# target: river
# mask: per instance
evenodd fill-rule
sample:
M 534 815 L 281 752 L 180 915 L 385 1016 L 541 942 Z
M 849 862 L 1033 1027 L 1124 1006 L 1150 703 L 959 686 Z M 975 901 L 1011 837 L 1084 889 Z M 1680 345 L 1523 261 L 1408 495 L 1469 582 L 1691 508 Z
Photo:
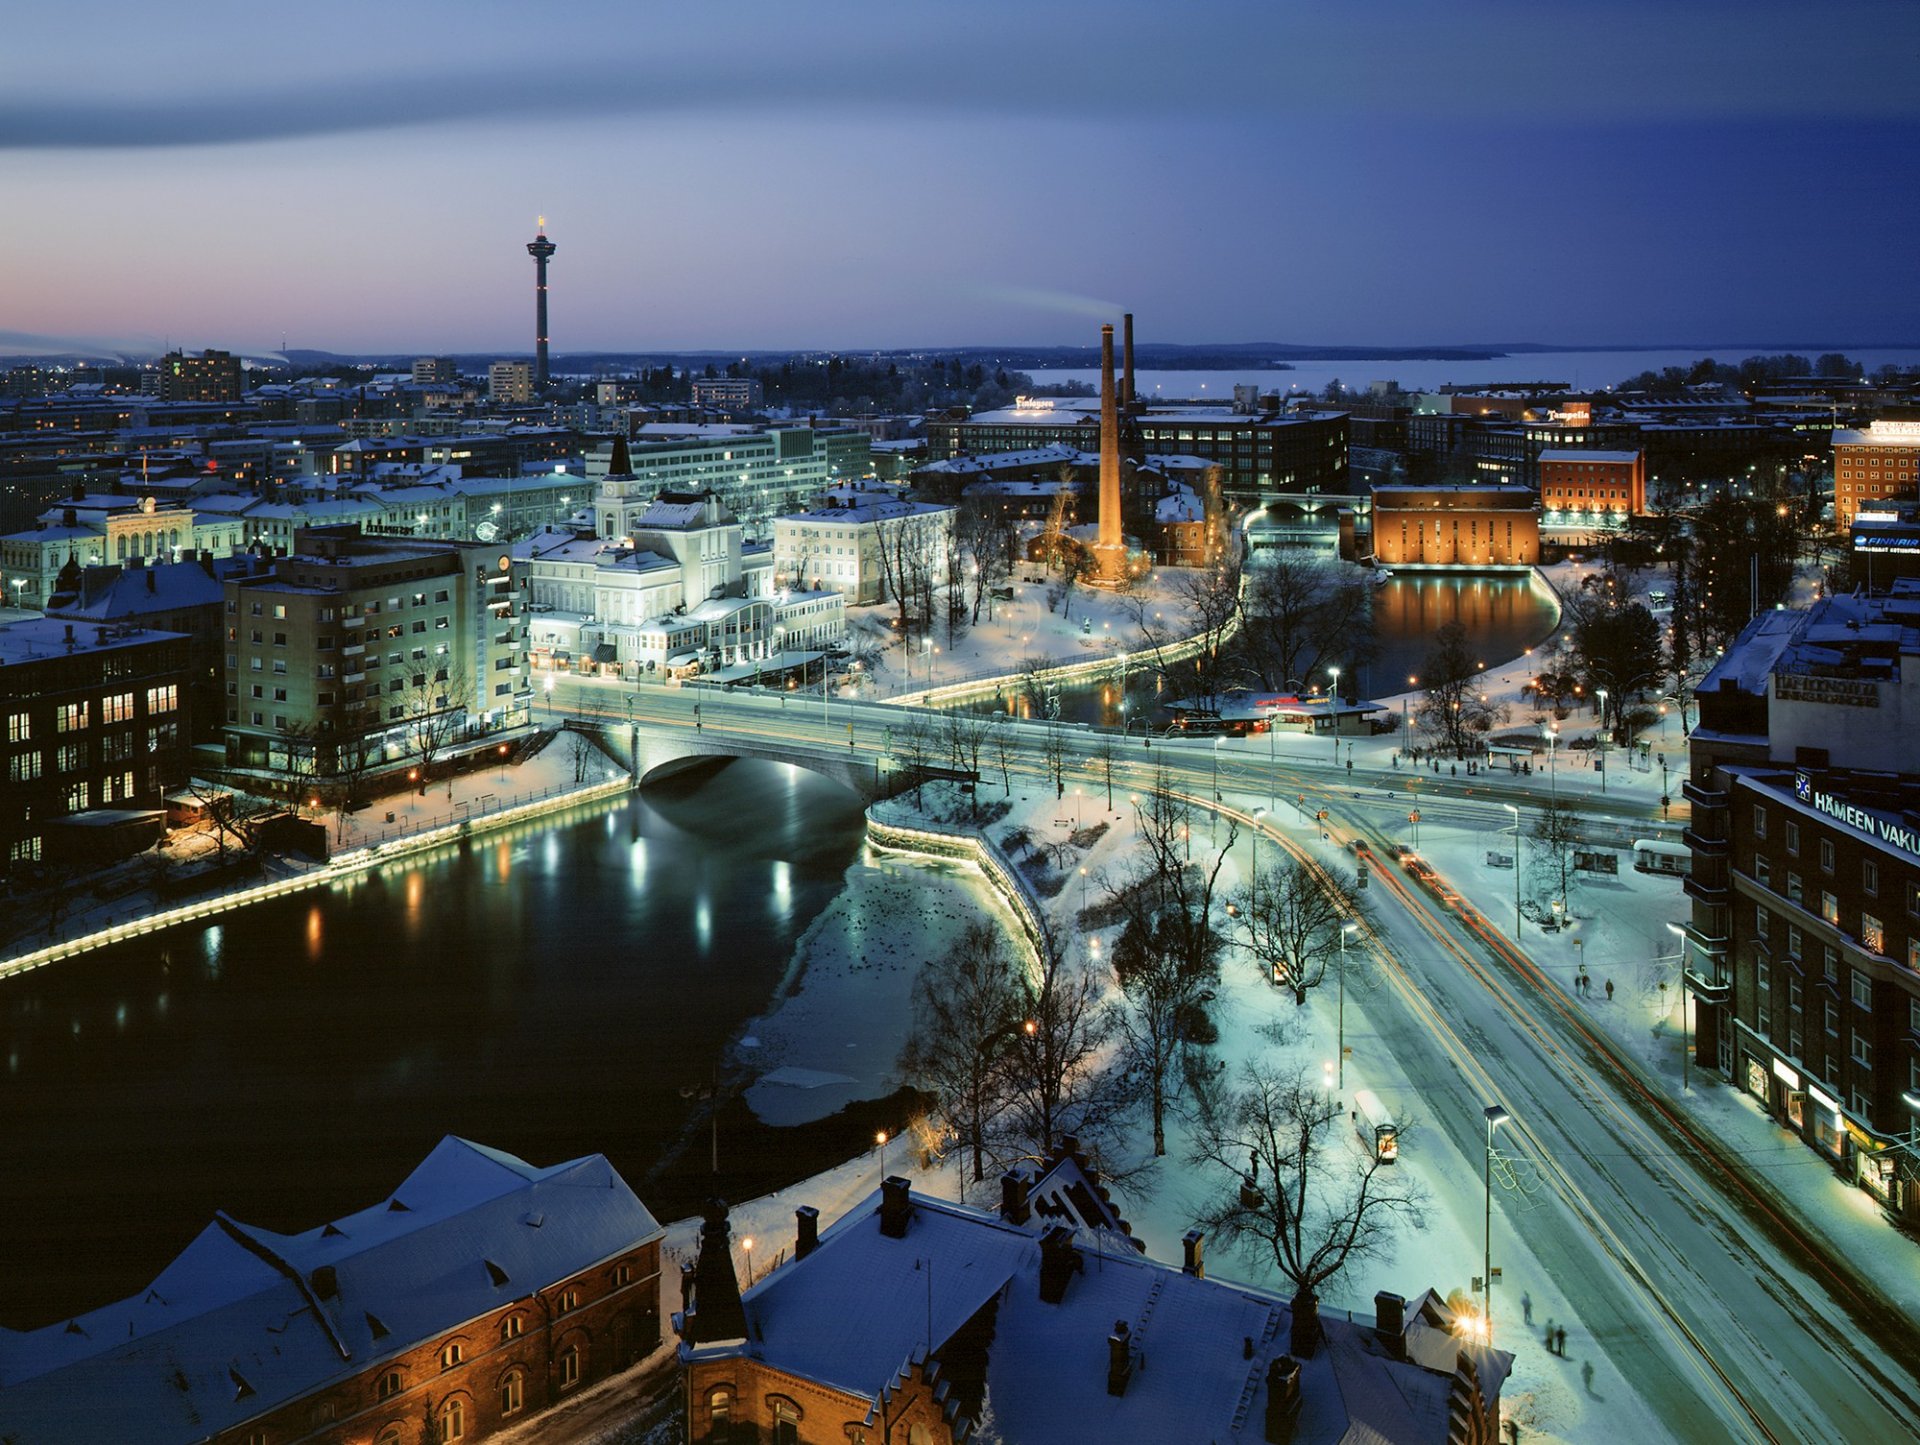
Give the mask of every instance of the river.
M 1550 589 L 1533 574 L 1404 574 L 1393 575 L 1373 591 L 1373 623 L 1377 651 L 1370 661 L 1358 664 L 1356 692 L 1365 697 L 1391 697 L 1407 690 L 1406 678 L 1419 675 L 1438 629 L 1448 621 L 1461 620 L 1489 669 L 1510 660 L 1549 637 L 1559 614 Z M 1059 688 L 1059 716 L 1066 721 L 1118 727 L 1121 721 L 1121 686 L 1117 665 L 1112 676 Z M 1162 701 L 1156 676 L 1143 669 L 1129 671 L 1125 680 L 1126 716 L 1136 723 L 1144 715 L 1163 728 L 1170 719 L 1157 708 Z M 972 705 L 981 710 L 1003 709 L 1005 700 L 986 699 Z M 1342 659 L 1343 677 L 1356 676 L 1352 656 Z M 1300 682 L 1326 686 L 1330 679 L 1324 674 Z
M 0 1176 L 0 1325 L 32 1327 L 137 1291 L 221 1209 L 267 1228 L 297 1230 L 378 1201 L 448 1132 L 548 1163 L 599 1151 L 659 1210 L 643 1179 L 687 1121 L 730 1040 L 788 984 L 796 943 L 836 900 L 897 909 L 885 868 L 864 863 L 861 801 L 837 785 L 792 767 L 736 762 L 679 775 L 631 797 L 493 835 L 322 891 L 263 904 L 42 969 L 0 985 L 0 1114 L 8 1160 Z M 978 884 L 951 870 L 932 870 L 917 894 L 928 908 L 963 909 Z M 770 1130 L 722 1146 L 779 1173 Z

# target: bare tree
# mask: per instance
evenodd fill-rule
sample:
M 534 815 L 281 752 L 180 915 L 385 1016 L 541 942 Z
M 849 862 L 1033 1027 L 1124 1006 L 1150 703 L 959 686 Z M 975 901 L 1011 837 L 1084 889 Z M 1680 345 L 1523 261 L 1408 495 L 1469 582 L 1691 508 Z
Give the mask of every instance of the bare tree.
M 1248 1061 L 1237 1085 L 1204 1097 L 1190 1151 L 1193 1164 L 1212 1171 L 1219 1184 L 1200 1207 L 1196 1222 L 1251 1260 L 1271 1263 L 1292 1286 L 1292 1350 L 1309 1355 L 1320 1340 L 1317 1305 L 1320 1291 L 1348 1265 L 1381 1252 L 1399 1227 L 1421 1227 L 1425 1202 L 1406 1174 L 1348 1140 L 1339 1103 L 1303 1071 L 1287 1073 L 1263 1061 Z
M 185 791 L 195 800 L 208 823 L 216 845 L 216 865 L 222 867 L 227 864 L 229 849 L 237 850 L 243 857 L 255 854 L 259 847 L 259 823 L 263 814 L 277 810 L 278 805 L 200 778 L 188 778 Z
M 467 718 L 466 701 L 473 689 L 465 669 L 452 665 L 445 655 L 413 660 L 410 677 L 400 697 L 409 749 L 418 757 L 419 793 L 425 794 L 434 766 L 465 733 Z
M 1250 670 L 1265 688 L 1281 688 L 1291 681 L 1307 682 L 1330 663 L 1360 661 L 1373 650 L 1370 586 L 1361 568 L 1288 549 L 1276 549 L 1246 568 L 1246 596 L 1239 648 Z
M 1011 765 L 1019 751 L 1018 739 L 1014 727 L 1008 714 L 996 712 L 992 716 L 990 731 L 995 760 L 1003 778 L 1003 792 L 1010 797 L 1010 783 Z
M 1481 666 L 1462 622 L 1450 621 L 1437 630 L 1434 648 L 1428 652 L 1422 674 L 1424 689 L 1418 715 L 1423 728 L 1454 756 L 1466 756 L 1475 738 L 1488 732 L 1499 715 L 1499 707 L 1489 703 L 1481 691 Z
M 1553 797 L 1538 812 L 1529 833 L 1533 843 L 1528 860 L 1529 887 L 1536 897 L 1544 893 L 1549 902 L 1558 901 L 1564 906 L 1570 905 L 1570 893 L 1576 877 L 1573 865 L 1576 846 L 1580 840 L 1577 818 L 1569 805 Z
M 1112 953 L 1113 967 L 1125 1000 L 1117 1018 L 1129 1065 L 1146 1082 L 1155 1158 L 1166 1153 L 1165 1115 L 1177 1098 L 1195 1052 L 1218 1038 L 1210 1013 L 1218 977 L 1217 958 L 1221 942 L 1212 924 L 1213 899 L 1226 850 L 1219 851 L 1210 868 L 1194 865 L 1185 857 L 1191 830 L 1189 810 L 1163 773 L 1136 807 L 1140 845 L 1131 867 L 1117 878 L 1101 877 L 1107 903 L 1124 919 L 1120 938 Z M 1229 828 L 1228 848 L 1236 834 Z
M 1280 861 L 1259 869 L 1233 893 L 1239 937 L 1270 979 L 1291 991 L 1297 1005 L 1304 1006 L 1310 990 L 1324 981 L 1330 955 L 1338 950 L 1344 925 L 1360 916 L 1360 902 L 1351 882 L 1304 860 L 1283 855 Z
M 596 757 L 601 755 L 599 749 L 586 732 L 572 729 L 569 734 L 569 748 L 568 759 L 570 763 L 573 783 L 577 786 L 585 783 L 591 774 Z
M 344 708 L 332 721 L 333 726 L 321 736 L 328 746 L 322 764 L 323 770 L 329 772 L 334 782 L 340 811 L 350 811 L 363 803 L 367 781 L 382 759 L 376 741 L 383 729 L 377 705 L 356 704 Z
M 1241 566 L 1237 556 L 1226 557 L 1211 567 L 1177 573 L 1171 602 L 1159 608 L 1147 594 L 1135 594 L 1128 599 L 1144 660 L 1162 678 L 1171 697 L 1188 699 L 1204 709 L 1216 709 L 1234 664 L 1227 645 L 1241 619 Z
M 1020 981 L 1022 1025 L 1006 1055 L 1008 1101 L 994 1131 L 1007 1158 L 1043 1159 L 1062 1136 L 1073 1135 L 1107 1156 L 1109 1172 L 1124 1148 L 1125 1126 L 1135 1102 L 1110 1048 L 1116 1024 L 1102 978 L 1078 957 L 1065 934 L 1047 925 L 1035 941 L 1035 958 L 1029 974 Z
M 1022 984 L 1018 968 L 998 928 L 978 923 L 965 931 L 953 948 L 929 958 L 915 984 L 912 1002 L 912 1031 L 901 1053 L 899 1067 L 903 1079 L 935 1096 L 940 1113 L 971 1155 L 972 1179 L 983 1181 L 991 1130 L 1008 1101 L 1005 1059 L 1024 1023 Z
M 916 810 L 921 804 L 921 791 L 937 752 L 937 743 L 932 726 L 926 714 L 917 710 L 909 714 L 899 729 L 895 754 L 909 776 Z
M 1088 760 L 1088 767 L 1105 786 L 1107 811 L 1113 811 L 1113 784 L 1114 772 L 1119 756 L 1119 741 L 1116 734 L 1104 730 L 1095 734 Z
M 1064 781 L 1069 755 L 1065 731 L 1057 721 L 1049 720 L 1043 726 L 1041 741 L 1042 759 L 1049 776 L 1056 786 L 1056 798 L 1064 797 Z

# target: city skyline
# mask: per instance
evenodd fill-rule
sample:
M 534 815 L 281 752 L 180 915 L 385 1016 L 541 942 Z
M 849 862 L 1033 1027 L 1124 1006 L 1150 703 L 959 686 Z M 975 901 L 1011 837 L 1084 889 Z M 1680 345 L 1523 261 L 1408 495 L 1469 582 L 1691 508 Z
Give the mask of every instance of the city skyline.
M 436 12 L 288 15 L 258 33 L 225 6 L 165 17 L 118 5 L 17 17 L 0 126 L 18 216 L 4 248 L 11 273 L 36 278 L 0 319 L 0 351 L 228 346 L 241 351 L 532 350 L 527 242 L 541 213 L 561 250 L 552 277 L 555 352 L 1075 344 L 1132 305 L 1155 340 L 1408 346 L 1540 339 L 1569 346 L 1824 339 L 1841 345 L 1920 334 L 1920 303 L 1889 290 L 1880 265 L 1912 227 L 1916 107 L 1899 59 L 1920 35 L 1920 17 L 1853 4 L 1810 15 L 1787 6 L 1618 7 L 1574 16 L 1486 3 L 1435 14 L 1299 15 L 1231 7 L 930 11 L 846 7 L 798 16 L 770 6 L 713 16 L 590 6 L 557 15 L 490 11 L 461 29 Z

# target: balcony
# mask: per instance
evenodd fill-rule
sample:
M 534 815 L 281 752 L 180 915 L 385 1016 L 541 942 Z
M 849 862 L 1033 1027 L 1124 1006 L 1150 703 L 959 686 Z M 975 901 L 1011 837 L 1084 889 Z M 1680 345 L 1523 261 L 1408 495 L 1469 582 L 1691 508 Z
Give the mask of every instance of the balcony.
M 1717 858 L 1725 858 L 1730 853 L 1730 841 L 1723 838 L 1705 838 L 1690 826 L 1682 831 L 1681 842 L 1696 852 Z
M 1683 879 L 1683 891 L 1690 897 L 1700 902 L 1711 905 L 1724 905 L 1728 902 L 1729 888 L 1726 884 L 1712 886 L 1693 876 Z
M 1723 810 L 1729 806 L 1729 798 L 1727 794 L 1717 790 L 1702 788 L 1689 779 L 1683 782 L 1681 792 L 1696 808 Z
M 358 656 L 365 654 L 365 643 L 355 643 L 342 648 L 340 653 L 344 656 Z

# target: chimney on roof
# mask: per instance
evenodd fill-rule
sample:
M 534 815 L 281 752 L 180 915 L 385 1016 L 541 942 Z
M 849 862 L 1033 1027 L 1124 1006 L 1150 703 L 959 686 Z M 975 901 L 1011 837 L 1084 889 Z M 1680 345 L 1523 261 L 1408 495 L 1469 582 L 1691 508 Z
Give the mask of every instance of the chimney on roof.
M 1108 1340 L 1109 1356 L 1107 1394 L 1117 1397 L 1123 1396 L 1133 1369 L 1133 1365 L 1130 1328 L 1125 1320 L 1116 1320 Z
M 1131 409 L 1135 400 L 1135 365 L 1133 316 L 1130 312 L 1123 315 L 1123 379 L 1121 404 L 1124 409 Z
M 1205 1278 L 1204 1254 L 1204 1233 L 1195 1227 L 1183 1234 L 1183 1273 L 1199 1278 Z
M 1084 1263 L 1073 1243 L 1074 1229 L 1064 1225 L 1055 1225 L 1048 1228 L 1040 1239 L 1040 1254 L 1039 1294 L 1042 1302 L 1056 1304 L 1062 1301 L 1071 1275 L 1083 1269 Z
M 1403 1296 L 1387 1291 L 1380 1291 L 1375 1294 L 1376 1321 L 1375 1330 L 1379 1340 L 1396 1359 L 1406 1359 L 1405 1320 L 1406 1301 Z
M 1291 1324 L 1290 1349 L 1293 1354 L 1302 1358 L 1311 1358 L 1321 1338 L 1317 1296 L 1307 1290 L 1301 1290 L 1290 1302 Z
M 151 595 L 157 592 L 156 574 L 154 569 L 148 568 L 145 576 L 147 592 Z
M 890 1238 L 905 1238 L 910 1211 L 909 1180 L 900 1176 L 890 1176 L 882 1182 L 882 1196 L 880 1210 L 880 1228 L 883 1235 Z
M 796 1261 L 805 1259 L 818 1248 L 819 1242 L 818 1228 L 819 1210 L 813 1206 L 803 1205 L 795 1209 L 797 1231 L 794 1257 Z
M 1290 1356 L 1281 1356 L 1270 1361 L 1266 1374 L 1268 1396 L 1266 1408 L 1264 1438 L 1268 1445 L 1286 1445 L 1293 1439 L 1301 1407 L 1301 1367 L 1299 1362 Z
M 1003 1219 L 1010 1224 L 1023 1225 L 1030 1219 L 1029 1184 L 1025 1176 L 1017 1170 L 1009 1170 L 1001 1176 L 1002 1194 L 1000 1212 Z

